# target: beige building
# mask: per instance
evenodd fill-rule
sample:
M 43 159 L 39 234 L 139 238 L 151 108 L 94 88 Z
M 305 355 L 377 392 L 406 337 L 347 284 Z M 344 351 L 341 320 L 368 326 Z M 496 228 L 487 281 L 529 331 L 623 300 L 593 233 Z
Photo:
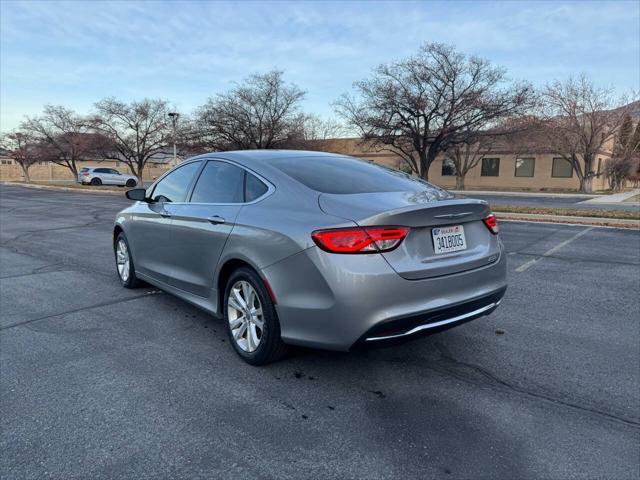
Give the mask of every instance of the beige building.
M 552 151 L 530 142 L 517 153 L 506 145 L 498 145 L 482 158 L 475 167 L 470 170 L 465 179 L 465 188 L 471 190 L 493 189 L 506 190 L 555 191 L 578 190 L 579 181 L 569 164 Z M 312 149 L 351 155 L 393 167 L 404 169 L 406 165 L 399 155 L 387 151 L 381 151 L 358 138 L 343 138 L 317 141 Z M 69 169 L 49 162 L 42 162 L 32 166 L 29 171 L 32 181 L 61 183 L 75 180 Z M 428 181 L 447 188 L 455 188 L 456 180 L 450 160 L 441 155 L 431 166 Z M 5 156 L 0 156 L 0 181 L 24 181 L 21 167 L 13 160 Z M 144 171 L 144 181 L 155 180 L 175 164 L 173 159 L 167 156 L 150 161 Z M 131 173 L 125 163 L 111 160 L 91 160 L 78 162 L 78 168 L 89 166 L 106 166 L 115 168 L 124 173 Z M 593 190 L 604 190 L 608 188 L 607 179 L 603 174 L 593 180 Z M 597 167 L 600 172 L 611 156 L 607 151 L 598 156 Z
M 483 156 L 475 167 L 470 170 L 465 179 L 465 188 L 471 190 L 495 189 L 504 190 L 556 191 L 576 190 L 579 188 L 579 181 L 568 162 L 552 151 L 534 144 L 521 149 L 520 154 L 507 147 L 498 145 L 490 153 Z M 406 164 L 399 155 L 375 148 L 358 138 L 320 140 L 316 149 L 330 152 L 351 155 L 396 168 L 403 168 Z M 429 182 L 448 188 L 454 188 L 457 183 L 451 162 L 444 154 L 435 160 L 429 171 Z M 604 190 L 608 188 L 607 179 L 603 174 L 593 180 L 593 190 Z M 611 156 L 607 151 L 598 156 L 596 168 L 601 172 Z

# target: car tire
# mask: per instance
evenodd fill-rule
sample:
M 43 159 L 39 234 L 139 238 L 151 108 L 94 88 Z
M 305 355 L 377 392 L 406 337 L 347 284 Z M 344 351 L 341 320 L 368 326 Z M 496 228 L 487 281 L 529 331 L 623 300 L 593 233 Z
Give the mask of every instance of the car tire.
M 132 188 L 136 187 L 137 183 L 135 180 L 131 179 L 130 179 L 126 181 L 126 187 L 131 188 Z
M 128 242 L 124 233 L 120 232 L 114 244 L 114 253 L 116 264 L 116 268 L 120 282 L 123 287 L 132 289 L 141 285 L 141 281 L 136 277 L 135 269 Z
M 90 182 L 90 184 L 94 186 L 98 186 L 102 185 L 102 183 L 101 179 L 97 178 L 93 178 Z
M 248 267 L 240 267 L 232 273 L 226 285 L 222 306 L 225 324 L 230 342 L 237 353 L 243 360 L 252 365 L 264 365 L 275 361 L 281 358 L 286 354 L 287 346 L 282 340 L 279 322 L 275 306 L 262 280 L 254 270 Z M 241 300 L 245 300 L 244 306 Z

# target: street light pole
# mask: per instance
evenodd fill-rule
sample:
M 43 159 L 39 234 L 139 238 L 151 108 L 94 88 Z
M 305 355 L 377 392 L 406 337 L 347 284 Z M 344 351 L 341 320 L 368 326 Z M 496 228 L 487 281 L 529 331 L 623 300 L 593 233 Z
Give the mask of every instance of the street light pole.
M 177 164 L 177 157 L 176 136 L 176 130 L 177 122 L 179 115 L 179 113 L 175 112 L 169 112 L 168 115 L 171 118 L 173 130 L 173 155 L 174 165 Z

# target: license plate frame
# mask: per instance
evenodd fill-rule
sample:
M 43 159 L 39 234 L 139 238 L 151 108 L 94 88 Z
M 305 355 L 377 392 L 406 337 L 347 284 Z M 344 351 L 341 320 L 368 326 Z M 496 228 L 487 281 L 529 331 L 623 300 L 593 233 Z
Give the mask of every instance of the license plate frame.
M 441 255 L 449 253 L 453 253 L 467 250 L 468 245 L 467 244 L 463 225 L 451 225 L 443 227 L 435 227 L 431 229 L 431 234 L 433 245 L 435 255 Z

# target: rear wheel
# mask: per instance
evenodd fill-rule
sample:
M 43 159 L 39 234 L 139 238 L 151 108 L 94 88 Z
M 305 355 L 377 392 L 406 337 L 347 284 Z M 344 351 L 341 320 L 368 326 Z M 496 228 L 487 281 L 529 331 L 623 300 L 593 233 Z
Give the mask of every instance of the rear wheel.
M 117 238 L 114 246 L 116 265 L 119 278 L 122 285 L 126 288 L 135 288 L 140 285 L 140 281 L 136 278 L 135 270 L 128 242 L 123 232 L 121 232 Z
M 231 343 L 238 354 L 247 362 L 253 365 L 262 365 L 270 363 L 284 356 L 287 348 L 280 336 L 280 327 L 275 307 L 260 277 L 251 269 L 247 267 L 241 267 L 232 274 L 226 286 L 223 305 L 225 322 Z
M 91 185 L 97 186 L 102 185 L 102 183 L 101 179 L 97 178 L 93 178 L 90 183 L 91 183 Z
M 130 179 L 126 181 L 126 187 L 131 188 L 135 187 L 137 184 L 136 180 Z

